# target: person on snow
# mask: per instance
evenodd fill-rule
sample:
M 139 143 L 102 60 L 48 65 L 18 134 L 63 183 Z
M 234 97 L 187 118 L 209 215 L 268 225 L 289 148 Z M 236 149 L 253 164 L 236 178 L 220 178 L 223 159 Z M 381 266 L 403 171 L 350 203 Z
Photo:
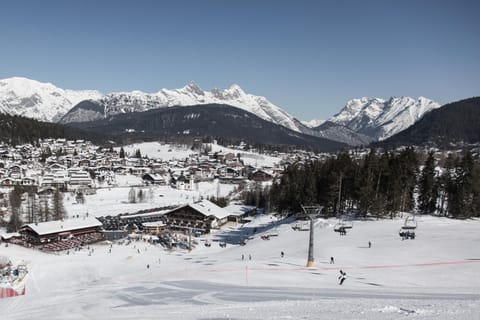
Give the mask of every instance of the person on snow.
M 345 272 L 341 270 L 340 269 L 339 284 L 340 285 L 342 285 L 346 278 L 346 272 Z
M 371 242 L 369 240 L 368 244 L 368 248 L 371 248 Z
M 284 256 L 284 252 L 282 250 L 281 255 L 282 259 Z
M 333 255 L 330 259 L 330 264 L 334 264 L 334 258 Z

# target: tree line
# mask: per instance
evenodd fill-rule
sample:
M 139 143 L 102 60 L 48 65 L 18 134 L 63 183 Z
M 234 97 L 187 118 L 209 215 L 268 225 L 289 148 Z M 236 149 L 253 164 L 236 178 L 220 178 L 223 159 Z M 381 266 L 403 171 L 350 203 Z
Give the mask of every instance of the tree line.
M 38 194 L 36 188 L 19 186 L 16 184 L 8 194 L 8 201 L 7 203 L 3 202 L 2 204 L 9 207 L 10 217 L 6 224 L 7 232 L 17 232 L 24 223 L 30 223 L 43 222 L 55 220 L 60 220 L 66 217 L 66 213 L 63 202 L 63 194 L 58 188 L 53 190 L 48 194 L 46 193 Z
M 256 186 L 254 190 L 248 190 L 244 192 L 245 203 L 262 207 L 270 211 L 285 212 L 301 212 L 301 205 L 320 205 L 324 207 L 323 212 L 335 215 L 354 212 L 357 216 L 391 217 L 400 212 L 414 212 L 420 214 L 434 214 L 456 218 L 480 217 L 480 162 L 468 151 L 462 154 L 449 154 L 446 158 L 437 159 L 432 151 L 426 155 L 411 148 L 407 148 L 397 152 L 378 153 L 373 148 L 366 156 L 353 158 L 348 152 L 343 152 L 323 160 L 310 161 L 290 165 L 281 177 L 268 188 L 260 188 Z

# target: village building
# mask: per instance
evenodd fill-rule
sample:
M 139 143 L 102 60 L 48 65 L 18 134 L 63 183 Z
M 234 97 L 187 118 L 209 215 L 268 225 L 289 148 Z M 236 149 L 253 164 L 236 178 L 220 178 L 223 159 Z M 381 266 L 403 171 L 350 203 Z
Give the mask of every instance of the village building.
M 257 182 L 261 182 L 272 181 L 273 179 L 273 175 L 261 170 L 257 170 L 249 176 L 249 179 Z
M 233 222 L 240 223 L 244 223 L 249 221 L 251 220 L 247 218 L 255 215 L 257 211 L 257 209 L 255 206 L 251 206 L 239 204 L 233 204 L 223 208 L 223 209 L 229 213 L 228 220 Z
M 157 174 L 148 173 L 144 174 L 142 178 L 144 182 L 148 184 L 159 185 L 166 185 L 167 183 L 167 181 L 165 177 L 161 175 Z
M 228 221 L 229 212 L 220 207 L 208 200 L 202 200 L 197 202 L 183 205 L 172 210 L 164 214 L 169 228 L 174 229 L 183 230 L 187 229 L 204 233 L 209 233 L 211 229 L 217 229 Z
M 42 249 L 49 251 L 58 251 L 70 249 L 79 246 L 101 240 L 102 238 L 100 231 L 102 224 L 99 220 L 93 217 L 82 218 L 63 220 L 58 220 L 39 223 L 34 223 L 23 225 L 20 230 L 20 233 L 27 244 L 36 246 L 40 245 Z
M 77 168 L 73 169 L 69 169 L 68 173 L 69 175 L 69 189 L 75 189 L 83 187 L 84 188 L 90 188 L 93 186 L 93 182 L 88 172 Z

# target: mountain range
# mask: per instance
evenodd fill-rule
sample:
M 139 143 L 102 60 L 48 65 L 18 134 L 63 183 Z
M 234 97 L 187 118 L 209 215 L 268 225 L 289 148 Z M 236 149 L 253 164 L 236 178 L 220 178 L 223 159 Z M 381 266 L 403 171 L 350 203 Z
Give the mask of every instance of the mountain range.
M 181 140 L 187 137 L 204 137 L 219 138 L 232 141 L 244 141 L 251 144 L 258 144 L 275 146 L 285 145 L 320 151 L 329 152 L 348 148 L 346 144 L 298 132 L 265 120 L 253 114 L 232 106 L 217 104 L 203 104 L 190 106 L 175 106 L 167 108 L 156 108 L 141 112 L 126 112 L 111 117 L 90 121 L 69 123 L 68 125 L 90 132 L 98 134 L 107 133 L 117 141 L 146 141 L 155 140 L 159 137 L 169 140 Z M 91 103 L 85 101 L 81 103 Z
M 480 144 L 480 97 L 475 97 L 450 103 L 428 113 L 412 126 L 385 140 L 377 142 L 374 145 L 385 148 L 394 148 L 407 145 L 432 146 L 444 149 L 460 148 L 466 145 Z
M 17 77 L 0 80 L 0 112 L 34 118 L 39 120 L 64 124 L 95 121 L 133 112 L 143 112 L 151 110 L 179 106 L 210 105 L 215 104 L 235 107 L 252 114 L 264 120 L 287 128 L 296 132 L 353 145 L 364 145 L 374 141 L 385 139 L 409 127 L 430 111 L 441 106 L 437 103 L 422 97 L 415 99 L 408 97 L 393 97 L 387 100 L 376 98 L 361 98 L 348 101 L 341 111 L 325 122 L 303 123 L 279 107 L 270 102 L 267 98 L 246 93 L 237 84 L 223 90 L 215 89 L 204 91 L 196 83 L 191 83 L 180 89 L 162 89 L 155 93 L 146 93 L 138 91 L 103 94 L 95 90 L 65 90 L 50 84 L 24 78 Z

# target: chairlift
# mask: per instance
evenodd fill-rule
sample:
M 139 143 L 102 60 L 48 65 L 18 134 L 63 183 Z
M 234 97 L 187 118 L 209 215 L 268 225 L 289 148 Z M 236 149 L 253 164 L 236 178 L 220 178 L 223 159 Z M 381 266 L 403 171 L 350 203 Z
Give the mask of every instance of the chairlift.
M 340 235 L 346 235 L 348 229 L 352 229 L 353 227 L 353 221 L 349 220 L 341 219 L 339 222 L 334 225 L 334 232 L 339 232 Z
M 297 223 L 291 227 L 293 228 L 291 229 L 298 231 L 309 231 L 310 229 L 309 222 L 304 221 L 302 222 Z
M 415 229 L 418 227 L 417 222 L 414 217 L 415 216 L 408 216 L 405 220 L 403 225 L 399 231 L 399 234 L 402 239 L 415 239 Z
M 412 230 L 417 228 L 417 222 L 414 217 L 415 216 L 409 216 L 405 219 L 404 226 L 403 224 L 402 229 L 407 230 Z

